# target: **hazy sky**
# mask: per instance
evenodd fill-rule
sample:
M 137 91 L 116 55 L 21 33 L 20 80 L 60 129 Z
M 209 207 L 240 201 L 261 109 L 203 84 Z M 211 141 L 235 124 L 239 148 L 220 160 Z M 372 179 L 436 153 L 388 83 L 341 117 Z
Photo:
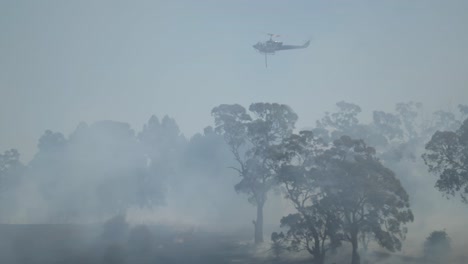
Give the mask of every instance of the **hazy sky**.
M 246 0 L 224 1 L 97 1 L 45 1 L 0 0 L 0 153 L 9 148 L 18 148 L 27 162 L 34 154 L 39 136 L 47 129 L 69 134 L 82 120 L 89 123 L 104 119 L 129 122 L 137 132 L 153 113 L 160 117 L 167 114 L 175 118 L 184 134 L 189 137 L 212 123 L 211 108 L 222 103 L 276 102 L 288 104 L 299 114 L 299 127 L 309 126 L 327 110 L 332 110 L 336 102 L 342 100 L 356 103 L 368 111 L 378 109 L 392 111 L 395 103 L 412 100 L 421 101 L 430 109 L 455 107 L 458 103 L 468 103 L 468 1 L 395 1 L 309 1 L 250 1 Z M 307 50 L 285 51 L 269 58 L 269 69 L 264 66 L 264 58 L 255 52 L 251 45 L 266 38 L 265 32 L 281 33 L 284 43 L 301 44 L 310 37 L 312 43 Z

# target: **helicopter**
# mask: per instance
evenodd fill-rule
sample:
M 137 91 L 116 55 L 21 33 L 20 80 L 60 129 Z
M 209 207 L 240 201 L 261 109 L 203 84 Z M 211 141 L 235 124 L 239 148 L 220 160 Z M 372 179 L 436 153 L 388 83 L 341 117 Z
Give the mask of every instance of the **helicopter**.
M 265 65 L 267 68 L 267 55 L 271 55 L 275 54 L 275 52 L 283 50 L 298 49 L 303 49 L 308 47 L 310 43 L 310 39 L 302 45 L 284 45 L 283 42 L 273 40 L 274 37 L 279 37 L 280 35 L 269 33 L 266 35 L 270 36 L 269 40 L 268 40 L 264 42 L 259 42 L 252 46 L 259 52 L 265 54 Z

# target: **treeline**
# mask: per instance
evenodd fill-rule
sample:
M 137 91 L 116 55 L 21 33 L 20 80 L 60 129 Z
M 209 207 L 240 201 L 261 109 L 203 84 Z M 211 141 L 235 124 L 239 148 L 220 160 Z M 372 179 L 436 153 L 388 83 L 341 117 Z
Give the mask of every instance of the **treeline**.
M 358 249 L 373 240 L 386 249 L 393 251 L 401 249 L 407 230 L 404 225 L 414 220 L 410 204 L 421 202 L 407 195 L 417 196 L 424 190 L 414 188 L 420 179 L 415 175 L 415 171 L 429 171 L 439 176 L 436 187 L 447 195 L 459 194 L 466 201 L 468 178 L 468 135 L 468 106 L 459 105 L 457 112 L 437 111 L 428 117 L 423 115 L 422 103 L 397 103 L 394 112 L 373 111 L 371 122 L 363 123 L 358 119 L 362 109 L 357 105 L 342 101 L 337 103 L 335 112 L 327 113 L 310 128 L 302 131 L 296 129 L 297 114 L 287 105 L 272 103 L 255 103 L 246 108 L 239 105 L 220 105 L 212 110 L 215 126 L 205 128 L 203 133 L 188 139 L 183 136 L 174 120 L 166 116 L 160 121 L 154 115 L 137 134 L 128 124 L 114 121 L 102 121 L 91 125 L 81 124 L 67 137 L 58 132 L 47 131 L 40 137 L 36 156 L 26 165 L 20 163 L 18 150 L 9 150 L 0 156 L 0 173 L 2 189 L 1 209 L 6 221 L 13 221 L 6 216 L 15 215 L 20 217 L 38 216 L 45 221 L 56 222 L 85 221 L 91 219 L 101 219 L 124 212 L 131 207 L 152 208 L 165 205 L 168 190 L 187 194 L 205 192 L 214 181 L 220 186 L 227 183 L 227 175 L 237 174 L 241 178 L 234 187 L 237 192 L 245 194 L 258 211 L 253 223 L 255 243 L 263 242 L 264 207 L 272 190 L 279 190 L 294 207 L 296 212 L 283 217 L 280 224 L 286 231 L 272 234 L 273 242 L 289 250 L 304 250 L 310 253 L 317 263 L 324 263 L 327 254 L 346 242 L 352 246 L 352 263 L 360 263 Z M 223 196 L 223 191 L 211 186 L 211 197 Z
M 221 136 L 214 134 L 208 127 L 203 134 L 198 134 L 188 140 L 182 135 L 175 121 L 167 116 L 160 120 L 153 115 L 139 132 L 132 130 L 129 124 L 115 121 L 102 121 L 89 125 L 82 123 L 68 136 L 48 130 L 39 138 L 38 151 L 27 165 L 21 164 L 18 150 L 8 150 L 1 157 L 2 199 L 0 199 L 3 222 L 76 223 L 103 220 L 134 207 L 150 209 L 166 204 L 168 191 L 176 189 L 182 191 L 191 186 L 195 188 L 209 180 L 213 181 L 225 172 L 230 155 Z M 198 177 L 197 181 L 192 179 Z

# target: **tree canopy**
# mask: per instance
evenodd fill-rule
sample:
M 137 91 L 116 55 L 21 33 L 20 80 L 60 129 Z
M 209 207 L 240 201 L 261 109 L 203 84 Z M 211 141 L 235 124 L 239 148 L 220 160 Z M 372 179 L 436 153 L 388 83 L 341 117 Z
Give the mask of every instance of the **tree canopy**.
M 468 193 L 468 119 L 466 119 L 460 127 L 455 131 L 439 131 L 435 132 L 430 140 L 425 146 L 426 152 L 422 156 L 430 172 L 438 176 L 435 187 L 440 191 L 447 195 L 453 196 L 459 194 L 463 202 L 468 203 L 467 197 Z
M 280 144 L 284 138 L 288 137 L 292 132 L 298 117 L 289 106 L 273 103 L 255 103 L 250 105 L 248 114 L 246 109 L 240 105 L 236 104 L 232 105 L 221 105 L 211 110 L 215 120 L 215 130 L 219 133 L 223 135 L 233 154 L 237 165 L 231 168 L 237 171 L 242 180 L 235 186 L 236 191 L 247 194 L 249 201 L 257 207 L 257 219 L 253 221 L 255 228 L 255 241 L 258 243 L 263 242 L 263 207 L 267 199 L 268 192 L 276 183 L 275 172 L 274 168 L 276 165 L 271 156 L 271 148 L 276 145 Z
M 361 140 L 354 140 L 347 136 L 343 136 L 333 142 L 330 146 L 326 146 L 320 139 L 314 138 L 311 132 L 306 131 L 291 137 L 285 144 L 286 162 L 283 162 L 279 179 L 285 186 L 287 198 L 292 201 L 298 212 L 283 218 L 281 222 L 283 226 L 288 226 L 289 230 L 285 237 L 290 239 L 292 247 L 297 248 L 301 246 L 312 254 L 318 263 L 323 263 L 325 254 L 329 250 L 339 245 L 339 241 L 347 241 L 351 243 L 353 250 L 352 263 L 359 263 L 358 244 L 359 235 L 369 234 L 383 247 L 391 251 L 401 250 L 401 240 L 405 239 L 406 229 L 403 224 L 413 221 L 413 216 L 409 203 L 409 196 L 393 172 L 382 164 L 376 156 L 374 148 L 368 146 Z

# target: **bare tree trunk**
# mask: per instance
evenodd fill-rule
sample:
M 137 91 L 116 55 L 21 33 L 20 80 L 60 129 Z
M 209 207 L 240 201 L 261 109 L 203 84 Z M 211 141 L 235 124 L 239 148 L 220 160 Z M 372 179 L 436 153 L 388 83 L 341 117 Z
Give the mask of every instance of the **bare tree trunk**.
M 325 260 L 325 253 L 323 250 L 323 249 L 320 244 L 320 239 L 318 235 L 315 235 L 314 238 L 314 245 L 315 249 L 314 260 L 316 264 L 324 264 Z
M 360 257 L 358 251 L 358 240 L 357 233 L 353 233 L 355 234 L 351 234 L 352 252 L 352 260 L 351 264 L 360 264 Z
M 264 203 L 262 203 L 257 205 L 257 217 L 255 221 L 253 221 L 254 225 L 254 238 L 255 244 L 263 243 L 264 242 L 263 235 L 263 209 Z

